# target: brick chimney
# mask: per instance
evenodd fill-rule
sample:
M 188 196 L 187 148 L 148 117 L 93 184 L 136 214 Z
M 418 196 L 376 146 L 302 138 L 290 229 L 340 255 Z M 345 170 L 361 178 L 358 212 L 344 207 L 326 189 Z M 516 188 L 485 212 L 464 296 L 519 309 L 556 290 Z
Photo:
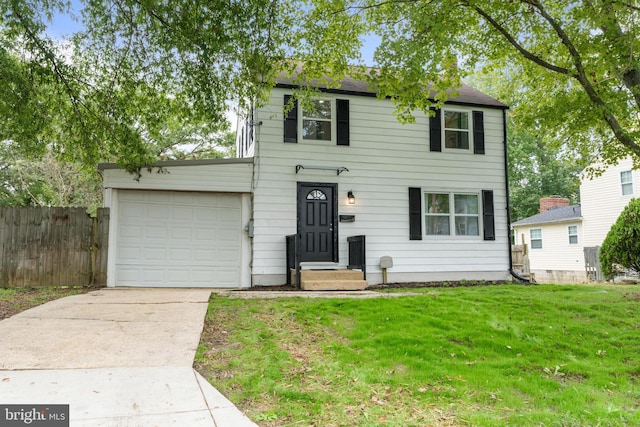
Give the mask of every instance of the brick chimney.
M 560 207 L 569 206 L 570 200 L 566 198 L 559 196 L 549 196 L 551 197 L 541 198 L 539 202 L 540 204 L 540 213 L 544 212 L 548 210 L 556 207 Z

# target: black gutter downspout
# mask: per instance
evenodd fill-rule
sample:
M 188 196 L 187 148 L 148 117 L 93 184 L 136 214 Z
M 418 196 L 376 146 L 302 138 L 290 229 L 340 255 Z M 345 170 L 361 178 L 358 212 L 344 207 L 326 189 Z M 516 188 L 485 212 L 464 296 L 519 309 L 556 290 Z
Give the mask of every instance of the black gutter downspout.
M 503 109 L 503 131 L 504 153 L 505 188 L 506 194 L 507 235 L 508 237 L 507 242 L 509 258 L 509 273 L 515 278 L 519 280 L 523 283 L 531 283 L 530 280 L 519 275 L 513 270 L 512 265 L 513 260 L 512 257 L 511 236 L 510 201 L 509 193 L 510 195 L 508 172 L 508 155 L 507 130 L 506 109 Z

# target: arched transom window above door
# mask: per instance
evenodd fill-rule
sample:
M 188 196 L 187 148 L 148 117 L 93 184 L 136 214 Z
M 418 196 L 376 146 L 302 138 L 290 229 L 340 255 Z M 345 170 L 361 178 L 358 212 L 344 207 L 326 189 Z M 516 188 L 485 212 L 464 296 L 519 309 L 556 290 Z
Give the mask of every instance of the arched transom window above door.
M 327 200 L 327 198 L 326 194 L 322 191 L 318 189 L 312 189 L 307 195 L 306 199 L 309 200 Z

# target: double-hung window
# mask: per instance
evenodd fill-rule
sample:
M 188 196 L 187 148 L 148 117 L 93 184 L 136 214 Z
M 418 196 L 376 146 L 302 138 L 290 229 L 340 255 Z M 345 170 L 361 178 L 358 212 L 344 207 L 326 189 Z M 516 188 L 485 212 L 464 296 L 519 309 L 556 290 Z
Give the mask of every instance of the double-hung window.
M 575 225 L 569 225 L 568 228 L 569 244 L 578 244 L 578 227 Z
M 632 173 L 629 169 L 629 171 L 624 171 L 620 172 L 620 179 L 621 183 L 622 195 L 632 195 L 633 193 L 633 188 Z
M 470 113 L 465 111 L 445 110 L 443 111 L 444 119 L 444 131 L 445 149 L 454 149 L 469 150 L 470 146 Z
M 309 109 L 302 109 L 301 131 L 302 139 L 306 140 L 333 141 L 333 104 L 332 100 L 317 99 L 311 101 L 313 108 Z
M 542 230 L 541 228 L 537 228 L 535 229 L 530 229 L 530 235 L 531 249 L 542 249 Z
M 438 236 L 479 236 L 480 232 L 479 199 L 478 194 L 435 193 L 425 193 L 425 227 L 427 235 Z

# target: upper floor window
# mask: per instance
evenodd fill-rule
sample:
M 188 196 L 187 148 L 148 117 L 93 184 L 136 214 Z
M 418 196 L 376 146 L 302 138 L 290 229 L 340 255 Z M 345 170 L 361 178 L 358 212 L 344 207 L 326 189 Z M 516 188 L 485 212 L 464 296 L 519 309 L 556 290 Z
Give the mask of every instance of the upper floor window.
M 303 108 L 302 111 L 302 138 L 305 140 L 312 140 L 331 141 L 333 138 L 332 130 L 334 127 L 332 123 L 334 119 L 333 115 L 332 100 L 312 100 L 313 108 L 308 111 Z
M 425 213 L 426 235 L 479 236 L 480 223 L 479 210 L 479 199 L 477 194 L 433 193 L 425 193 Z
M 576 225 L 575 225 L 568 226 L 569 245 L 570 244 L 578 244 L 578 228 Z
M 348 99 L 314 99 L 310 101 L 311 107 L 306 109 L 291 95 L 284 95 L 284 102 L 285 108 L 283 136 L 286 143 L 296 143 L 300 141 L 333 141 L 337 145 L 350 146 L 350 115 Z M 304 104 L 309 105 L 306 101 Z
M 445 149 L 458 149 L 469 150 L 470 144 L 470 125 L 469 112 L 444 110 L 444 131 Z
M 531 249 L 540 249 L 543 247 L 542 244 L 542 230 L 541 228 L 537 228 L 535 229 L 530 229 L 530 235 Z
M 429 150 L 433 152 L 440 152 L 450 150 L 450 152 L 464 152 L 476 154 L 485 154 L 485 144 L 484 111 L 476 110 L 452 109 L 446 108 L 444 109 L 434 109 L 429 119 Z
M 633 190 L 632 173 L 629 169 L 629 171 L 624 171 L 620 172 L 620 178 L 622 191 L 622 195 L 633 195 Z

